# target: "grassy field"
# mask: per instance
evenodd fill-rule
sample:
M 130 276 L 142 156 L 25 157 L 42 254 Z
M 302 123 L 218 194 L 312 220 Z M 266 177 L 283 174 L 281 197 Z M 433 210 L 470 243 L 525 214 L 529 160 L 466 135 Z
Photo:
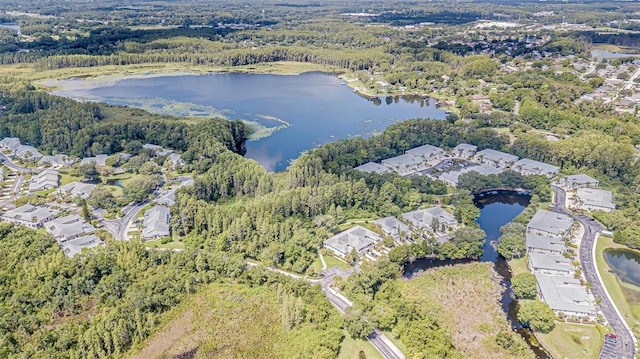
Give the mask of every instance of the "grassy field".
M 336 267 L 340 269 L 345 270 L 351 268 L 347 263 L 333 256 L 329 255 L 325 255 L 324 258 L 327 268 Z
M 521 258 L 513 259 L 509 260 L 508 263 L 510 267 L 512 272 L 512 276 L 523 273 L 530 273 L 529 269 L 528 268 L 528 260 L 527 255 L 526 255 Z
M 129 358 L 192 358 L 196 357 L 237 358 L 273 358 L 310 357 L 323 332 L 314 326 L 302 324 L 287 331 L 282 324 L 281 309 L 276 291 L 270 288 L 249 286 L 239 284 L 215 283 L 209 285 L 198 293 L 189 297 L 165 316 L 168 320 L 153 336 L 142 345 L 132 349 Z M 351 345 L 345 348 L 353 349 Z
M 345 338 L 342 343 L 339 354 L 338 359 L 359 359 L 359 353 L 362 351 L 367 359 L 384 359 L 381 355 L 375 348 L 372 344 L 367 341 L 359 339 L 352 339 L 345 331 Z
M 597 43 L 598 44 L 593 44 L 592 47 L 595 50 L 602 50 L 617 53 L 623 53 L 638 54 L 639 52 L 637 48 L 619 46 L 611 44 Z
M 640 288 L 621 282 L 617 278 L 610 270 L 610 268 L 604 259 L 603 251 L 608 248 L 623 248 L 628 249 L 627 247 L 614 243 L 612 238 L 599 236 L 596 246 L 596 263 L 600 274 L 607 290 L 613 300 L 629 326 L 634 329 L 634 323 L 640 321 Z M 638 330 L 633 330 L 636 336 L 640 334 Z
M 511 330 L 500 305 L 501 289 L 497 275 L 494 271 L 491 263 L 476 262 L 429 270 L 419 277 L 409 281 L 399 280 L 404 296 L 413 300 L 420 306 L 429 308 L 439 318 L 439 322 L 446 327 L 452 336 L 455 347 L 460 350 L 465 358 L 511 358 L 510 354 L 496 344 L 496 336 L 499 332 Z M 516 336 L 517 340 L 523 341 L 520 337 Z
M 594 326 L 556 322 L 556 327 L 551 333 L 545 334 L 536 333 L 536 337 L 539 341 L 550 353 L 553 358 L 580 359 L 592 359 L 597 358 L 603 343 L 603 334 Z
M 154 240 L 150 241 L 145 241 L 144 244 L 146 247 L 153 248 L 174 249 L 185 249 L 185 244 L 182 242 L 170 242 L 163 244 L 158 240 Z

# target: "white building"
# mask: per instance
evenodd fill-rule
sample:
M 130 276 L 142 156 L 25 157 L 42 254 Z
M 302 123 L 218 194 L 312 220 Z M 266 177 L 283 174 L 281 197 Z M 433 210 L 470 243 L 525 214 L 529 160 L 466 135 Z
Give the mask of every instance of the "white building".
M 402 176 L 406 176 L 425 169 L 429 168 L 427 161 L 419 157 L 409 154 L 405 154 L 387 159 L 381 161 L 382 165 L 384 165 L 390 168 L 397 173 Z
M 417 147 L 416 147 L 406 151 L 405 153 L 418 157 L 424 161 L 429 162 L 434 162 L 443 159 L 446 155 L 445 151 L 438 147 L 427 144 Z
M 51 169 L 47 169 L 37 174 L 34 174 L 31 179 L 29 185 L 29 192 L 33 192 L 57 188 L 59 183 L 59 175 L 57 170 Z
M 531 220 L 527 226 L 527 234 L 530 234 L 548 236 L 556 238 L 562 238 L 569 233 L 574 220 L 570 216 L 563 214 L 539 209 Z
M 144 212 L 143 229 L 141 235 L 141 239 L 148 240 L 170 236 L 170 211 L 168 207 L 160 206 L 155 206 Z
M 85 199 L 89 198 L 92 192 L 97 186 L 94 184 L 79 182 L 71 182 L 61 187 L 57 191 L 57 193 L 62 196 L 70 195 L 72 197 L 79 197 Z
M 572 275 L 575 273 L 576 269 L 571 260 L 561 255 L 553 254 L 545 254 L 534 252 L 528 252 L 528 265 L 531 272 L 535 274 L 558 275 Z
M 570 276 L 563 276 L 539 274 L 535 274 L 537 282 L 537 291 L 541 301 L 545 302 L 554 312 L 559 317 L 565 318 L 573 316 L 580 320 L 584 318 L 592 320 L 596 318 L 597 314 L 591 298 L 584 287 L 581 284 L 580 280 Z
M 382 240 L 381 236 L 374 232 L 360 226 L 355 226 L 334 236 L 324 241 L 324 247 L 330 250 L 338 257 L 343 258 L 355 250 L 360 257 L 366 254 L 379 242 Z
M 414 228 L 421 230 L 423 232 L 433 232 L 446 233 L 447 230 L 457 228 L 457 221 L 454 216 L 440 207 L 433 207 L 431 208 L 408 212 L 401 215 L 412 224 Z
M 486 164 L 503 169 L 507 169 L 511 167 L 519 158 L 517 156 L 491 149 L 486 149 L 476 153 L 473 158 L 474 161 L 481 163 Z
M 74 214 L 55 219 L 45 223 L 44 224 L 45 229 L 54 236 L 58 243 L 64 243 L 75 238 L 93 233 L 96 229 L 90 224 L 84 221 L 80 216 Z
M 109 156 L 105 154 L 101 154 L 94 157 L 87 157 L 82 159 L 80 163 L 80 165 L 84 165 L 88 164 L 92 162 L 96 164 L 98 166 L 105 166 L 106 160 Z
M 493 174 L 498 175 L 504 171 L 500 169 L 486 164 L 476 165 L 478 166 L 466 167 L 455 171 L 445 172 L 439 175 L 438 178 L 450 186 L 457 187 L 459 182 L 459 178 L 462 174 L 470 172 L 475 172 L 481 175 L 486 176 Z
M 565 241 L 559 238 L 540 235 L 534 234 L 526 234 L 526 252 L 534 252 L 544 254 L 552 254 L 561 255 L 566 252 L 566 248 Z
M 591 188 L 579 188 L 576 192 L 574 203 L 575 208 L 586 211 L 600 211 L 611 212 L 615 210 L 615 204 L 613 200 L 613 196 L 611 191 Z
M 388 167 L 384 165 L 373 162 L 368 162 L 354 168 L 354 170 L 356 170 L 362 172 L 379 174 L 392 173 L 393 171 Z
M 88 249 L 93 248 L 99 246 L 105 246 L 104 242 L 94 234 L 89 234 L 91 235 L 82 236 L 72 239 L 60 244 L 60 247 L 63 251 L 66 256 L 71 258 L 77 254 L 81 253 L 83 249 Z
M 528 159 L 521 159 L 513 164 L 511 168 L 515 171 L 525 176 L 530 175 L 544 175 L 550 179 L 558 175 L 560 168 L 552 165 L 541 162 Z
M 458 145 L 452 150 L 452 156 L 456 157 L 461 158 L 467 159 L 472 157 L 476 154 L 477 150 L 477 146 L 469 144 L 463 143 L 462 143 Z
M 381 230 L 387 235 L 393 237 L 396 242 L 406 241 L 411 239 L 411 230 L 408 225 L 407 225 L 396 218 L 392 216 L 374 220 L 372 223 L 380 227 Z
M 22 206 L 12 210 L 8 211 L 1 216 L 2 222 L 12 223 L 16 225 L 23 225 L 32 228 L 39 228 L 46 222 L 53 220 L 58 213 L 58 211 L 43 207 L 39 207 L 28 204 Z
M 559 180 L 559 184 L 564 187 L 571 189 L 584 188 L 594 188 L 598 187 L 599 181 L 587 175 L 583 174 L 573 175 L 567 176 Z

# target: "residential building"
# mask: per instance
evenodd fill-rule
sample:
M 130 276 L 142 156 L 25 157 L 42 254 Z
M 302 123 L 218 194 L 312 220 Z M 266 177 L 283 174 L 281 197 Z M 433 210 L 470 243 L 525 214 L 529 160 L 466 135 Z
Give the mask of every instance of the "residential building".
M 559 184 L 564 187 L 571 189 L 586 188 L 598 188 L 599 181 L 587 175 L 583 174 L 578 174 L 576 175 L 570 175 L 563 178 L 559 180 Z
M 393 237 L 396 242 L 400 242 L 402 240 L 411 240 L 411 230 L 408 225 L 407 225 L 393 216 L 374 220 L 372 223 L 380 227 L 381 230 L 387 235 Z
M 157 198 L 155 202 L 162 205 L 169 206 L 173 206 L 175 203 L 175 193 L 178 188 L 185 186 L 193 186 L 194 182 L 193 178 L 189 176 L 180 177 L 176 178 L 176 181 L 178 181 L 178 185 L 174 185 L 167 191 L 162 195 Z
M 535 274 L 537 282 L 537 291 L 541 301 L 546 302 L 558 317 L 567 318 L 573 316 L 580 320 L 586 318 L 592 320 L 596 318 L 597 314 L 591 298 L 587 292 L 585 287 L 581 285 L 580 280 L 570 276 L 563 276 L 539 274 Z
M 354 170 L 356 170 L 362 172 L 373 173 L 377 174 L 392 173 L 393 171 L 388 167 L 384 165 L 373 162 L 368 162 L 366 163 L 361 165 L 354 168 Z
M 562 238 L 569 233 L 574 220 L 570 216 L 563 214 L 539 209 L 527 225 L 527 234 L 536 234 L 558 238 Z
M 72 197 L 79 197 L 84 199 L 88 199 L 93 191 L 97 185 L 88 183 L 80 182 L 71 182 L 61 187 L 57 191 L 57 193 L 62 196 L 70 195 Z
M 561 255 L 566 252 L 566 245 L 564 240 L 558 238 L 535 234 L 526 234 L 526 251 L 544 254 L 552 254 Z
M 344 258 L 354 250 L 357 252 L 358 256 L 362 256 L 372 249 L 376 244 L 382 240 L 382 237 L 376 233 L 360 226 L 355 226 L 324 241 L 324 247 L 330 250 L 337 256 L 341 258 Z
M 438 178 L 447 184 L 454 187 L 458 187 L 459 178 L 462 174 L 470 172 L 475 172 L 485 176 L 493 174 L 497 175 L 503 172 L 501 169 L 485 164 L 481 164 L 476 166 L 466 167 L 462 169 L 454 171 L 446 172 L 439 175 Z
M 170 168 L 176 169 L 181 167 L 185 164 L 183 160 L 181 158 L 181 154 L 171 153 L 167 158 L 165 161 L 164 165 Z
M 105 244 L 100 238 L 93 234 L 89 234 L 91 235 L 82 236 L 72 239 L 60 244 L 60 246 L 66 256 L 71 258 L 77 254 L 81 253 L 83 249 L 87 249 L 92 248 L 99 246 L 105 246 Z
M 534 252 L 528 252 L 528 265 L 531 272 L 535 274 L 538 273 L 552 275 L 574 275 L 576 268 L 572 263 L 571 259 L 567 258 L 562 255 L 552 254 L 545 254 Z
M 21 142 L 19 138 L 7 137 L 6 137 L 1 140 L 0 141 L 0 148 L 11 151 L 13 153 L 15 149 L 19 146 L 20 146 Z
M 62 155 L 58 154 L 59 155 L 48 156 L 44 156 L 39 160 L 38 165 L 48 165 L 59 168 L 71 166 L 78 161 L 66 155 Z
M 551 179 L 552 178 L 558 175 L 560 168 L 552 165 L 541 162 L 528 159 L 521 159 L 513 164 L 511 168 L 515 171 L 523 175 L 544 175 Z
M 397 173 L 402 176 L 410 175 L 414 173 L 428 168 L 429 166 L 427 162 L 421 158 L 410 154 L 405 154 L 398 156 L 387 159 L 381 161 L 382 165 L 384 165 L 390 168 Z
M 29 192 L 33 192 L 45 190 L 50 189 L 57 188 L 59 183 L 59 175 L 57 170 L 51 169 L 47 169 L 37 174 L 34 174 L 31 179 L 29 185 Z
M 403 217 L 412 224 L 414 228 L 429 232 L 436 232 L 445 233 L 448 229 L 457 228 L 457 221 L 454 216 L 442 208 L 440 207 L 431 207 L 433 208 L 423 209 L 402 214 Z
M 472 157 L 476 154 L 477 150 L 477 146 L 469 144 L 463 143 L 462 143 L 458 145 L 452 150 L 452 156 L 467 159 Z
M 445 157 L 446 154 L 444 150 L 438 147 L 433 146 L 428 144 L 413 148 L 404 152 L 408 154 L 416 156 L 423 160 L 427 162 L 439 160 Z
M 573 201 L 575 208 L 591 212 L 592 211 L 600 211 L 611 212 L 615 210 L 615 204 L 613 200 L 613 196 L 611 191 L 591 188 L 579 188 L 576 193 L 574 201 Z
M 27 145 L 20 145 L 14 149 L 14 155 L 19 158 L 25 161 L 32 161 L 37 160 L 43 157 L 43 156 L 35 147 Z
M 85 222 L 80 216 L 74 214 L 63 217 L 57 218 L 48 222 L 44 223 L 45 229 L 54 236 L 55 239 L 60 243 L 64 243 L 69 240 L 95 232 L 96 229 L 90 224 Z
M 16 225 L 23 225 L 32 228 L 39 228 L 46 222 L 53 220 L 58 213 L 58 211 L 43 207 L 34 206 L 30 204 L 26 204 L 22 206 L 4 213 L 1 217 L 2 222 L 12 223 Z
M 93 162 L 98 166 L 105 166 L 105 164 L 106 160 L 109 156 L 105 154 L 101 154 L 94 157 L 87 157 L 82 159 L 80 163 L 80 165 L 85 165 L 90 163 Z
M 167 237 L 170 235 L 170 211 L 168 207 L 160 206 L 155 206 L 144 212 L 143 229 L 141 235 L 141 239 L 150 240 L 158 238 Z
M 481 163 L 490 165 L 499 168 L 503 169 L 507 169 L 511 167 L 519 158 L 517 156 L 491 149 L 486 149 L 476 153 L 473 158 L 474 161 Z
M 150 150 L 154 152 L 156 156 L 164 156 L 173 153 L 173 151 L 168 149 L 165 149 L 161 146 L 153 144 L 149 144 L 147 143 L 142 146 L 143 150 L 144 149 Z

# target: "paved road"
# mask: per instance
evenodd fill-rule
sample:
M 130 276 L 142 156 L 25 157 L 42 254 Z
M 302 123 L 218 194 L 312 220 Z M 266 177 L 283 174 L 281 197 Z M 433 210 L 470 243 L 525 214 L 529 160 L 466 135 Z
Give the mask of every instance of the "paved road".
M 1 152 L 0 153 L 0 162 L 4 164 L 6 166 L 19 172 L 21 172 L 38 173 L 42 171 L 42 169 L 33 168 L 29 168 L 18 165 L 12 162 L 11 161 L 6 155 Z
M 24 182 L 24 177 L 21 175 L 16 175 L 14 181 L 10 190 L 10 195 L 12 196 L 16 196 L 20 195 L 20 191 Z
M 101 222 L 103 228 L 112 234 L 115 240 L 127 240 L 127 230 L 129 225 L 133 218 L 149 201 L 145 201 L 140 203 L 134 204 L 130 204 L 123 208 L 124 216 L 116 220 L 108 220 L 102 219 Z
M 603 228 L 601 224 L 589 217 L 581 214 L 574 215 L 565 207 L 566 199 L 566 194 L 563 189 L 554 185 L 552 187 L 556 193 L 556 206 L 553 211 L 566 214 L 572 215 L 575 220 L 582 224 L 585 229 L 581 243 L 579 257 L 583 272 L 587 281 L 591 284 L 591 291 L 594 297 L 602 300 L 599 305 L 600 309 L 617 336 L 617 343 L 609 343 L 604 346 L 600 354 L 599 358 L 603 358 L 630 359 L 635 358 L 635 348 L 633 338 L 626 328 L 622 318 L 618 314 L 608 296 L 595 267 L 595 253 L 594 248 L 597 233 L 601 232 Z

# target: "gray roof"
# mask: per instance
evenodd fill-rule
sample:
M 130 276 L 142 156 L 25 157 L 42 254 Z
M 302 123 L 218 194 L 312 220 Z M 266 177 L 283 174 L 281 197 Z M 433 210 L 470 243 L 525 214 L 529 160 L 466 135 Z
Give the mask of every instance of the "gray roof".
M 560 276 L 539 274 L 535 274 L 538 284 L 538 288 L 542 298 L 554 311 L 584 313 L 591 315 L 595 315 L 595 308 L 585 288 L 581 285 L 580 280 L 569 276 Z
M 79 182 L 71 182 L 59 188 L 57 192 L 69 194 L 73 197 L 77 196 L 86 199 L 90 196 L 91 192 L 96 188 L 96 185 L 94 184 Z
M 176 153 L 171 153 L 167 158 L 167 159 L 171 164 L 173 166 L 180 166 L 184 164 L 184 162 L 181 158 L 181 155 Z
M 466 167 L 459 170 L 442 173 L 439 178 L 455 186 L 459 185 L 458 184 L 459 178 L 462 174 L 470 172 L 475 172 L 481 175 L 488 176 L 486 175 L 495 174 L 497 175 L 503 172 L 502 170 L 490 165 L 483 164 L 475 166 Z
M 528 229 L 533 229 L 558 235 L 562 235 L 568 232 L 573 223 L 573 219 L 569 216 L 564 214 L 539 209 L 527 225 Z
M 91 234 L 92 235 L 83 236 L 75 238 L 61 244 L 59 245 L 67 257 L 72 257 L 77 254 L 81 253 L 82 249 L 87 248 L 92 248 L 98 246 L 104 246 L 105 244 L 102 240 L 95 235 Z
M 579 184 L 584 185 L 589 184 L 593 184 L 597 185 L 599 182 L 598 180 L 591 177 L 585 174 L 578 174 L 574 175 L 570 175 L 565 177 L 564 182 L 570 184 Z
M 169 225 L 170 217 L 170 211 L 168 207 L 160 206 L 155 206 L 144 212 L 143 229 L 141 234 L 141 238 L 146 239 L 157 237 L 166 237 L 170 235 L 170 229 Z
M 520 160 L 513 164 L 513 167 L 525 171 L 541 174 L 552 174 L 554 175 L 558 173 L 560 168 L 556 166 L 541 162 L 525 158 Z
M 579 188 L 576 193 L 579 201 L 586 205 L 610 209 L 615 209 L 615 204 L 613 200 L 612 192 L 607 190 L 596 189 L 588 188 Z
M 363 172 L 381 174 L 394 172 L 388 167 L 374 162 L 368 162 L 366 163 L 361 165 L 354 168 L 354 170 L 357 170 Z
M 446 224 L 451 225 L 457 222 L 454 216 L 440 207 L 434 207 L 425 209 L 404 213 L 401 215 L 406 219 L 412 223 L 416 227 L 421 228 L 425 228 L 431 230 L 433 221 L 435 219 L 442 224 Z
M 424 163 L 424 160 L 419 157 L 409 154 L 404 154 L 398 156 L 392 157 L 381 161 L 383 165 L 386 165 L 392 168 L 399 168 L 415 166 L 419 165 Z
M 101 154 L 94 157 L 87 157 L 82 159 L 80 163 L 82 166 L 91 162 L 95 162 L 95 164 L 100 166 L 104 166 L 106 160 L 109 156 L 105 154 Z
M 0 141 L 0 146 L 13 150 L 18 147 L 21 143 L 20 139 L 19 138 L 11 137 L 6 137 L 1 140 Z
M 421 146 L 410 149 L 406 151 L 406 154 L 409 154 L 420 157 L 424 159 L 428 159 L 433 157 L 437 157 L 441 156 L 445 154 L 444 150 L 438 147 L 427 144 Z
M 58 170 L 48 169 L 43 171 L 38 174 L 34 174 L 31 179 L 29 186 L 29 191 L 31 192 L 58 187 L 58 181 L 59 177 Z
M 85 222 L 80 216 L 74 214 L 63 217 L 57 218 L 44 224 L 45 229 L 50 232 L 53 236 L 61 242 L 63 242 L 67 239 L 94 232 L 95 228 L 90 224 Z
M 563 252 L 566 250 L 566 246 L 564 240 L 556 238 L 541 235 L 533 234 L 526 234 L 526 246 L 527 250 L 531 249 L 531 248 L 545 251 L 549 251 L 556 252 L 556 251 Z
M 76 162 L 77 161 L 73 159 L 66 155 L 56 154 L 58 155 L 47 156 L 43 156 L 38 163 L 40 165 L 45 164 L 43 163 L 48 163 L 52 165 L 63 166 L 69 166 Z
M 477 150 L 477 146 L 469 144 L 463 143 L 461 143 L 454 147 L 453 151 L 456 152 L 469 151 L 474 152 Z
M 162 205 L 171 206 L 175 205 L 175 193 L 177 189 L 177 187 L 170 189 L 157 198 L 156 198 L 155 202 Z
M 27 145 L 19 145 L 14 149 L 15 155 L 26 160 L 32 160 L 41 158 L 43 156 L 35 147 Z
M 474 158 L 477 159 L 483 158 L 485 160 L 489 160 L 495 162 L 505 162 L 507 163 L 512 162 L 516 162 L 520 157 L 499 151 L 491 149 L 484 149 L 484 150 L 477 152 Z
M 147 143 L 142 146 L 142 148 L 151 150 L 155 152 L 157 156 L 162 156 L 171 154 L 173 151 L 169 149 L 165 149 L 161 146 Z
M 59 212 L 58 211 L 43 207 L 34 206 L 30 204 L 26 204 L 22 206 L 12 210 L 8 211 L 1 216 L 10 219 L 26 221 L 32 221 L 34 218 L 36 222 L 41 222 L 45 219 L 55 215 Z
M 569 272 L 574 272 L 576 269 L 576 267 L 572 265 L 572 261 L 570 259 L 558 254 L 544 254 L 533 252 L 529 252 L 528 257 L 529 261 L 533 269 L 541 269 L 554 271 Z
M 380 227 L 382 231 L 386 234 L 394 237 L 395 238 L 400 238 L 400 232 L 404 232 L 405 236 L 408 236 L 410 233 L 410 229 L 407 225 L 396 218 L 391 216 L 392 217 L 387 217 L 376 220 L 372 222 Z
M 345 255 L 349 254 L 354 247 L 358 253 L 365 249 L 369 246 L 378 242 L 382 239 L 377 233 L 362 227 L 358 225 L 340 233 L 324 241 L 325 246 L 328 246 Z

